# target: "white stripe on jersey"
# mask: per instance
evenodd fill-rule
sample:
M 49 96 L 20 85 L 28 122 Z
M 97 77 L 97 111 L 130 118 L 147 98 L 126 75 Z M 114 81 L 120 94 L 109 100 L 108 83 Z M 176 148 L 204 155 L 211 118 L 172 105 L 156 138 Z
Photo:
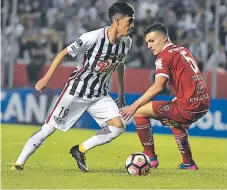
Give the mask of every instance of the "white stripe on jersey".
M 72 95 L 88 98 L 93 98 L 102 96 L 107 94 L 109 90 L 109 82 L 113 73 L 120 62 L 124 62 L 125 58 L 126 57 L 131 46 L 131 37 L 122 37 L 120 41 L 116 44 L 110 44 L 107 34 L 108 27 L 105 28 L 103 28 L 90 32 L 86 33 L 79 38 L 76 42 L 67 47 L 68 52 L 73 56 L 80 55 L 82 50 L 84 50 L 80 60 L 81 64 L 77 68 L 77 69 L 82 67 L 83 64 L 85 68 L 81 73 L 75 80 L 74 84 L 70 93 L 72 92 Z M 81 59 L 85 57 L 85 61 Z M 76 46 L 78 49 L 74 50 Z
M 92 76 L 88 83 L 88 85 L 86 89 L 85 95 L 88 95 L 90 92 L 90 88 L 93 81 L 97 79 L 97 74 L 96 74 Z M 102 57 L 106 55 L 108 47 L 109 41 L 107 37 L 106 36 L 105 34 L 105 39 L 102 51 Z M 95 57 L 91 57 L 93 58 L 90 62 L 91 64 L 94 63 L 95 59 Z M 99 86 L 100 85 L 96 85 L 98 89 Z M 101 78 L 103 77 L 98 77 Z M 102 83 L 97 83 L 100 84 Z

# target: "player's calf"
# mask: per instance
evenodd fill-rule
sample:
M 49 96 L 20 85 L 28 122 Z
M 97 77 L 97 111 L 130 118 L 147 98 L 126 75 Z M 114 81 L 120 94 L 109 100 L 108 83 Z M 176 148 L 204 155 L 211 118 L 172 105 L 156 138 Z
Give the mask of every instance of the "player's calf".
M 52 127 L 47 124 L 44 124 L 39 131 L 35 132 L 28 140 L 24 146 L 24 147 L 17 160 L 16 159 L 16 163 L 9 169 L 12 170 L 23 170 L 23 168 L 27 160 L 40 146 L 47 137 L 54 133 L 56 129 Z
M 139 116 L 134 116 L 134 118 L 136 125 L 136 130 L 139 137 L 141 143 L 144 148 L 144 154 L 151 158 L 155 158 L 156 156 L 155 152 L 154 141 L 152 127 L 150 121 L 151 120 L 147 117 Z
M 192 160 L 193 160 L 192 156 L 191 147 L 189 142 L 189 138 L 187 130 L 182 128 L 181 129 L 179 128 L 171 127 L 173 128 L 169 128 L 171 129 L 174 136 L 176 142 L 181 153 L 184 165 L 185 164 L 192 164 Z
M 91 149 L 97 146 L 111 142 L 114 139 L 121 135 L 125 130 L 125 128 L 110 126 L 106 126 L 98 131 L 96 135 L 93 136 L 84 142 L 71 148 L 70 152 L 75 159 L 76 159 L 77 163 L 79 169 L 84 172 L 88 172 L 88 169 L 86 165 L 85 153 L 86 152 Z

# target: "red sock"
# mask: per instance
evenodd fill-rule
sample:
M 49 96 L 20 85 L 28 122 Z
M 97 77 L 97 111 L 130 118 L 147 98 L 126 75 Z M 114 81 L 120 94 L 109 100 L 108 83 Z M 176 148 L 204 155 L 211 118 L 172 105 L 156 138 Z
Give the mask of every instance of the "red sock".
M 183 129 L 182 130 L 175 128 L 171 128 L 172 132 L 174 136 L 179 149 L 181 153 L 183 158 L 183 162 L 184 164 L 188 164 L 192 163 L 192 156 L 191 149 L 189 141 L 188 134 L 187 130 Z
M 151 126 L 150 119 L 146 117 L 141 117 L 135 116 L 134 119 L 135 120 L 137 133 L 141 142 L 141 143 L 144 148 L 144 153 L 150 157 L 152 158 L 156 156 L 155 154 L 154 143 L 152 128 Z

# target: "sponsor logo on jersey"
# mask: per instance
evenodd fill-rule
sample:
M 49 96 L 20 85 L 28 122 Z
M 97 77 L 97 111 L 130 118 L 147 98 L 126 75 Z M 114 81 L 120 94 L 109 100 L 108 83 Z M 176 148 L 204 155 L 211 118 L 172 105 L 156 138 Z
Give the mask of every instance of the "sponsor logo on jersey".
M 160 58 L 155 61 L 156 70 L 161 69 L 163 69 L 162 60 L 162 58 Z
M 193 76 L 192 77 L 193 81 L 198 81 L 203 80 L 203 79 L 202 75 L 195 75 Z
M 210 98 L 208 94 L 203 94 L 205 95 L 197 96 L 193 97 L 189 99 L 189 102 L 192 103 L 202 101 L 207 99 L 211 99 Z
M 204 82 L 205 81 L 201 81 L 196 87 L 196 93 L 199 94 L 204 93 L 205 89 L 206 91 L 206 86 Z
M 99 61 L 96 66 L 95 70 L 98 74 L 99 73 L 106 71 L 110 66 L 111 65 L 110 62 L 106 61 Z
M 58 117 L 54 116 L 54 118 L 55 122 L 59 125 L 64 123 L 65 121 L 61 118 L 63 117 Z

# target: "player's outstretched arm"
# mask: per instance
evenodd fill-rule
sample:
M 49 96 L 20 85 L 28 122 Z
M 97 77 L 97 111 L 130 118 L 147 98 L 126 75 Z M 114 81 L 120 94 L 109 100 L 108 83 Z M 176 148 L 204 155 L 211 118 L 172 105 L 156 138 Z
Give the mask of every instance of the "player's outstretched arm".
M 142 95 L 139 99 L 134 102 L 134 104 L 138 106 L 139 107 L 145 104 L 157 96 L 160 92 L 164 90 L 166 85 L 167 85 L 168 81 L 168 78 L 167 78 L 163 76 L 157 76 L 155 79 L 155 83 Z
M 155 78 L 155 82 L 142 96 L 131 105 L 126 107 L 121 110 L 121 113 L 124 119 L 127 121 L 133 116 L 138 108 L 147 103 L 158 95 L 164 89 L 167 84 L 168 80 L 169 79 L 163 76 L 159 76 Z
M 37 82 L 35 86 L 35 89 L 40 92 L 42 92 L 42 91 L 48 84 L 55 71 L 61 63 L 62 61 L 68 53 L 67 49 L 63 49 L 62 51 L 58 53 L 54 60 L 53 59 L 52 63 L 44 77 Z
M 167 78 L 162 76 L 158 76 L 157 78 L 156 76 L 155 82 L 139 99 L 134 102 L 134 104 L 139 105 L 137 106 L 141 106 L 145 104 L 154 98 L 162 91 L 163 91 L 168 81 L 168 79 Z

